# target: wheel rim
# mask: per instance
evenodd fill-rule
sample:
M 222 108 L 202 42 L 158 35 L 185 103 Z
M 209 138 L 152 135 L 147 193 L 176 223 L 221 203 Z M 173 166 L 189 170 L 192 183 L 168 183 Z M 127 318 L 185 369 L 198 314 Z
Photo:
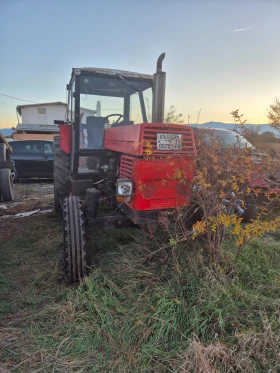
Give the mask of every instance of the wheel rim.
M 240 216 L 242 216 L 245 212 L 245 201 L 238 200 L 237 202 L 236 200 L 236 203 L 234 207 L 235 207 L 236 213 Z
M 229 199 L 224 199 L 223 202 L 223 212 L 229 215 L 238 215 L 239 217 L 243 216 L 246 210 L 246 206 L 245 199 L 240 199 L 236 200 L 233 204 Z M 232 194 L 232 197 L 236 196 L 234 195 L 236 194 Z

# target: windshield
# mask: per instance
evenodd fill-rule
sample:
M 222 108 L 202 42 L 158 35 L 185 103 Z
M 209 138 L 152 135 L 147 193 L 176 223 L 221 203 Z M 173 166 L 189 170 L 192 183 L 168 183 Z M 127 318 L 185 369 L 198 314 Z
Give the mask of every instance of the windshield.
M 119 114 L 123 115 L 122 121 L 131 121 L 135 123 L 145 121 L 146 107 L 145 97 L 152 96 L 147 92 L 151 91 L 152 84 L 152 80 L 124 78 L 120 75 L 115 77 L 101 76 L 82 75 L 80 79 L 80 116 L 83 112 L 82 123 L 86 123 L 87 116 L 93 116 L 106 117 L 113 114 Z M 109 120 L 110 123 L 114 123 L 118 118 L 117 116 Z M 141 94 L 143 98 L 144 107 L 141 106 Z
M 207 143 L 211 143 L 212 138 L 215 137 L 222 145 L 227 147 L 236 146 L 243 148 L 250 148 L 254 149 L 253 145 L 242 136 L 239 134 L 233 131 L 227 131 L 212 129 L 214 130 L 210 130 L 205 133 L 205 140 Z
M 129 78 L 118 75 L 114 77 L 89 75 L 80 75 L 80 113 L 79 117 L 80 133 L 80 148 L 101 149 L 104 144 L 104 129 L 111 126 L 148 122 L 152 119 L 150 113 L 152 102 L 152 79 L 141 79 Z
M 228 147 L 237 145 L 238 146 L 242 148 L 254 148 L 251 143 L 244 138 L 244 137 L 237 133 L 232 131 L 226 131 L 214 130 L 214 135 L 218 137 L 218 141 L 220 141 L 223 145 Z
M 124 99 L 121 97 L 107 97 L 96 95 L 80 94 L 80 116 L 82 125 L 87 123 L 87 118 L 92 116 L 101 117 L 106 117 L 113 114 L 119 114 L 124 115 Z M 112 123 L 119 118 L 116 116 L 109 119 L 108 123 Z

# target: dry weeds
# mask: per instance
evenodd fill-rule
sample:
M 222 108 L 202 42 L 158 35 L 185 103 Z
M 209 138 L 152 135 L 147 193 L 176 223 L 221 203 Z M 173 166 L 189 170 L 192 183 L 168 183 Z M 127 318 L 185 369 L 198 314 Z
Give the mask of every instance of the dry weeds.
M 220 341 L 216 343 L 207 345 L 203 345 L 196 336 L 194 337 L 190 344 L 184 357 L 184 362 L 181 369 L 181 373 L 246 373 L 267 372 L 276 373 L 280 371 L 280 335 L 272 332 L 269 324 L 264 331 L 259 333 L 255 333 L 251 332 L 238 334 L 236 336 L 236 342 L 230 346 L 225 344 Z

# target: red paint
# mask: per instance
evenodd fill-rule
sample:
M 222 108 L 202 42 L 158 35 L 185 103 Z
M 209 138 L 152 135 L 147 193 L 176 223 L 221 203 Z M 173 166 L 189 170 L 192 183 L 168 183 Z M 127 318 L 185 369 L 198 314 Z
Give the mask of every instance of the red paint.
M 70 148 L 71 130 L 71 126 L 69 125 L 59 125 L 60 137 L 60 147 L 65 153 L 70 154 Z
M 191 127 L 175 124 L 141 124 L 110 128 L 105 130 L 104 148 L 121 153 L 120 178 L 127 178 L 132 179 L 134 186 L 134 192 L 130 202 L 126 203 L 131 208 L 138 211 L 145 211 L 174 208 L 189 205 L 191 193 L 191 184 L 194 176 L 195 168 L 195 161 L 194 157 L 197 155 L 193 131 Z M 182 150 L 167 150 L 165 151 L 157 149 L 157 133 L 176 134 L 182 134 Z M 174 180 L 174 174 L 182 170 L 183 177 L 179 180 Z M 147 150 L 151 150 L 151 154 L 148 155 Z
M 177 124 L 160 124 L 151 123 L 114 127 L 105 130 L 104 148 L 126 154 L 137 156 L 145 156 L 145 152 L 147 148 L 146 143 L 149 142 L 152 147 L 152 152 L 153 156 L 166 156 L 172 154 L 178 154 L 186 156 L 196 156 L 196 149 L 193 131 L 191 127 Z M 182 150 L 170 151 L 157 150 L 157 133 L 178 134 L 182 134 Z
M 138 211 L 143 211 L 163 209 L 186 206 L 190 203 L 189 198 L 191 195 L 191 184 L 194 176 L 195 168 L 195 158 L 176 156 L 146 159 L 122 155 L 121 160 L 120 177 L 132 179 L 135 189 L 131 201 L 126 204 Z M 184 178 L 180 180 L 172 180 L 175 172 L 183 171 Z

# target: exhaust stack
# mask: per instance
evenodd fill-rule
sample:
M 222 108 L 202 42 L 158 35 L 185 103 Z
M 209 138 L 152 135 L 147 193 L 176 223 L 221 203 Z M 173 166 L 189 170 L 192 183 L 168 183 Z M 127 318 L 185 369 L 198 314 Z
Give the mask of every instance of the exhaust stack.
M 166 73 L 162 71 L 162 62 L 165 57 L 165 53 L 162 53 L 159 57 L 157 61 L 157 70 L 155 74 L 153 76 L 153 99 L 152 118 L 152 122 L 155 123 L 163 123 L 164 121 L 164 112 L 165 96 L 166 74 Z

